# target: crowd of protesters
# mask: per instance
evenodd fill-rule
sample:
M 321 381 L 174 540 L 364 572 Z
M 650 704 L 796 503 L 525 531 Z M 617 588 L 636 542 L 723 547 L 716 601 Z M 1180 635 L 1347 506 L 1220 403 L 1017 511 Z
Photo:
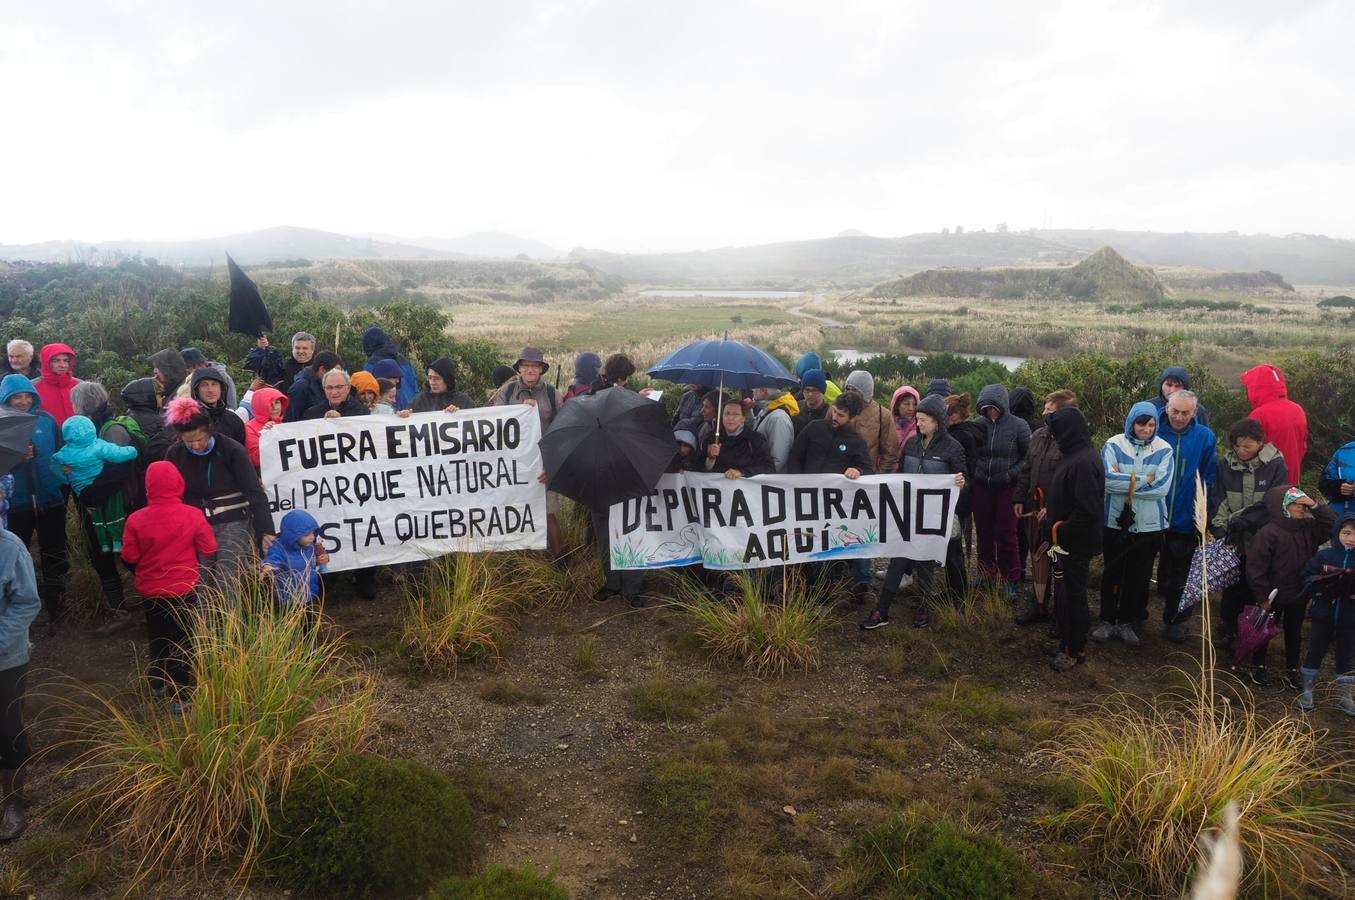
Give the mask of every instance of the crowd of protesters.
M 1242 573 L 1222 595 L 1222 641 L 1230 641 L 1240 611 L 1255 606 L 1272 611 L 1284 635 L 1279 679 L 1309 710 L 1322 659 L 1333 650 L 1342 711 L 1355 716 L 1355 559 L 1355 440 L 1339 449 L 1320 476 L 1321 503 L 1298 488 L 1308 438 L 1305 412 L 1288 398 L 1283 372 L 1263 364 L 1242 375 L 1253 411 L 1227 427 L 1224 454 L 1184 368 L 1163 371 L 1158 393 L 1126 409 L 1123 429 L 1097 449 L 1072 384 L 1045 396 L 1040 416 L 1031 390 L 987 384 L 974 399 L 939 378 L 922 387 L 900 386 L 882 405 L 871 373 L 859 369 L 835 379 L 817 353 L 807 353 L 794 366 L 798 387 L 737 393 L 687 384 L 673 414 L 673 457 L 667 469 L 743 479 L 773 473 L 860 476 L 895 473 L 953 476 L 960 497 L 944 564 L 922 559 L 852 560 L 842 574 L 854 602 L 875 601 L 860 627 L 870 631 L 890 624 L 893 603 L 908 584 L 914 627 L 925 628 L 936 602 L 955 602 L 977 587 L 1010 601 L 1017 624 L 1050 623 L 1056 636 L 1047 647 L 1056 671 L 1086 662 L 1088 642 L 1141 643 L 1155 581 L 1164 638 L 1184 642 L 1193 607 L 1182 602 L 1203 516 L 1212 537 L 1234 548 Z M 71 346 L 10 341 L 0 404 L 6 414 L 36 417 L 27 456 L 4 480 L 8 519 L 0 549 L 0 841 L 24 830 L 20 770 L 29 753 L 21 718 L 30 626 L 41 609 L 53 634 L 67 621 L 70 560 L 67 519 L 74 516 L 101 591 L 95 635 L 109 636 L 136 624 L 118 567 L 133 572 L 151 645 L 149 679 L 180 710 L 191 702 L 191 672 L 181 654 L 190 610 L 204 590 L 233 601 L 243 572 L 273 580 L 280 602 L 315 605 L 327 581 L 314 518 L 296 509 L 275 525 L 259 473 L 261 432 L 284 423 L 358 416 L 460 411 L 480 404 L 460 388 L 455 361 L 437 358 L 420 373 L 387 332 L 373 327 L 361 336 L 366 359 L 354 368 L 307 332 L 293 334 L 288 357 L 261 338 L 243 365 L 253 381 L 241 392 L 226 367 L 193 348 L 160 350 L 146 360 L 146 374 L 121 387 L 122 413 L 115 412 L 105 386 L 78 378 L 78 359 Z M 512 364 L 496 367 L 485 404 L 534 406 L 544 434 L 566 402 L 626 387 L 636 368 L 625 354 L 579 353 L 568 388 L 559 391 L 546 376 L 551 364 L 540 349 L 526 346 Z M 605 581 L 595 598 L 645 605 L 644 573 L 610 568 L 606 510 L 592 511 Z M 550 554 L 562 553 L 561 498 L 547 488 L 547 541 Z M 349 574 L 358 598 L 376 599 L 379 572 L 370 568 Z M 1263 646 L 1244 673 L 1259 687 L 1271 684 Z M 1093 559 L 1101 559 L 1099 610 L 1093 617 L 1089 595 Z M 1301 626 L 1312 621 L 1305 654 Z M 971 534 L 976 578 L 969 577 Z

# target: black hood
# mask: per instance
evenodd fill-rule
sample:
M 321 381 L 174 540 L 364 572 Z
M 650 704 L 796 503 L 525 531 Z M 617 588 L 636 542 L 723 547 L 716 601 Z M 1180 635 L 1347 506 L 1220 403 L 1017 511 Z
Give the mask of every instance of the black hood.
M 1011 413 L 1019 418 L 1030 419 L 1034 417 L 1035 409 L 1035 394 L 1027 387 L 1015 387 L 1009 395 L 1009 408 Z
M 455 361 L 444 356 L 430 363 L 428 368 L 434 371 L 441 376 L 446 384 L 446 393 L 455 392 L 457 388 L 456 369 Z
M 120 393 L 129 412 L 135 411 L 158 412 L 159 408 L 157 401 L 157 385 L 153 378 L 145 377 L 128 382 L 123 388 Z
M 1062 455 L 1067 457 L 1079 450 L 1092 446 L 1089 426 L 1083 413 L 1077 407 L 1066 407 L 1052 413 L 1047 420 L 1049 427 Z

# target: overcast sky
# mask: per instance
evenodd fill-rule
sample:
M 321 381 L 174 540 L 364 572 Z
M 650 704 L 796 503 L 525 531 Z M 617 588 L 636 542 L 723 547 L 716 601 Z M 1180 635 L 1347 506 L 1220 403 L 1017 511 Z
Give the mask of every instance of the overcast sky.
M 826 236 L 848 228 L 888 236 L 953 227 L 1095 227 L 1355 235 L 1355 68 L 1349 59 L 1355 3 L 1258 0 L 1167 2 L 767 2 L 596 2 L 251 0 L 207 4 L 156 0 L 0 0 L 0 129 L 0 242 L 203 237 L 288 223 L 348 233 L 454 236 L 474 230 L 506 230 L 566 249 L 671 250 Z

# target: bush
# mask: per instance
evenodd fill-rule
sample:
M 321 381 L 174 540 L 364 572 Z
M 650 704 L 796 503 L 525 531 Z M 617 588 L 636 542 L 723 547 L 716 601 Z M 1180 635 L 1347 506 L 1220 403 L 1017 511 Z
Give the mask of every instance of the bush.
M 1355 787 L 1351 775 L 1322 748 L 1321 739 L 1303 720 L 1283 715 L 1267 725 L 1247 703 L 1228 703 L 1216 697 L 1211 676 L 1190 677 L 1183 696 L 1146 701 L 1123 695 L 1112 697 L 1091 714 L 1073 721 L 1043 753 L 1048 764 L 1077 787 L 1074 807 L 1051 820 L 1098 854 L 1103 862 L 1156 893 L 1178 895 L 1196 862 L 1198 837 L 1217 826 L 1231 801 L 1240 809 L 1240 844 L 1245 866 L 1244 887 L 1263 894 L 1315 895 L 1354 849 L 1348 832 L 1348 813 L 1332 795 Z
M 501 641 L 510 627 L 515 595 L 518 589 L 506 576 L 508 563 L 504 554 L 480 553 L 455 553 L 434 558 L 425 564 L 423 576 L 406 582 L 402 643 L 414 658 L 429 672 L 455 673 L 461 662 L 499 658 Z
M 324 765 L 340 753 L 364 748 L 373 732 L 373 687 L 367 679 L 342 672 L 337 641 L 308 635 L 304 608 L 275 611 L 270 588 L 252 589 L 244 585 L 237 608 L 210 591 L 192 629 L 192 669 L 196 682 L 191 709 L 184 715 L 173 714 L 165 701 L 152 699 L 147 685 L 131 704 L 90 691 L 94 706 L 73 708 L 65 720 L 80 753 L 73 768 L 97 778 L 76 797 L 75 811 L 90 813 L 120 851 L 133 861 L 136 883 L 154 873 L 185 867 L 211 868 L 225 862 L 237 863 L 236 877 L 248 879 L 269 836 L 271 807 L 279 801 L 298 774 Z
M 447 777 L 412 760 L 391 760 L 368 754 L 347 754 L 290 790 L 276 815 L 277 825 L 266 865 L 283 883 L 324 896 L 354 897 L 409 896 L 441 877 L 465 868 L 471 848 L 470 808 L 461 790 Z
M 846 865 L 840 886 L 855 896 L 870 895 L 910 900 L 1000 900 L 1033 896 L 1034 878 L 1028 864 L 990 835 L 973 833 L 921 806 L 895 815 L 891 820 L 864 833 L 846 852 Z
M 568 892 L 556 882 L 552 875 L 539 872 L 529 866 L 519 869 L 495 866 L 480 875 L 448 879 L 434 886 L 426 896 L 426 900 L 568 900 Z
M 821 581 L 807 579 L 800 567 L 786 567 L 781 579 L 759 570 L 732 571 L 729 575 L 737 593 L 729 603 L 689 577 L 678 575 L 670 581 L 676 604 L 696 626 L 696 635 L 716 658 L 737 663 L 758 674 L 783 674 L 791 668 L 809 672 L 820 666 L 818 636 L 834 624 L 829 598 L 831 587 Z

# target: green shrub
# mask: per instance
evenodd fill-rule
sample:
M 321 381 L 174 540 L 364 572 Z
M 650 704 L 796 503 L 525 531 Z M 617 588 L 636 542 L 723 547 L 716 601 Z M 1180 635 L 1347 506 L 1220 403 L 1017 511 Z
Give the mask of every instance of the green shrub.
M 478 875 L 447 879 L 434 886 L 426 896 L 426 900 L 568 900 L 568 892 L 555 882 L 553 875 L 539 872 L 530 866 L 519 869 L 495 866 Z
M 878 896 L 898 900 L 1002 900 L 1034 896 L 1033 870 L 1018 856 L 991 836 L 969 831 L 923 807 L 896 814 L 891 820 L 867 831 L 846 851 L 846 875 L 841 887 L 855 896 Z
M 286 884 L 322 895 L 343 897 L 410 896 L 437 879 L 464 869 L 470 852 L 471 832 L 469 804 L 453 781 L 417 762 L 350 753 L 288 792 L 279 814 L 268 861 L 269 869 Z

